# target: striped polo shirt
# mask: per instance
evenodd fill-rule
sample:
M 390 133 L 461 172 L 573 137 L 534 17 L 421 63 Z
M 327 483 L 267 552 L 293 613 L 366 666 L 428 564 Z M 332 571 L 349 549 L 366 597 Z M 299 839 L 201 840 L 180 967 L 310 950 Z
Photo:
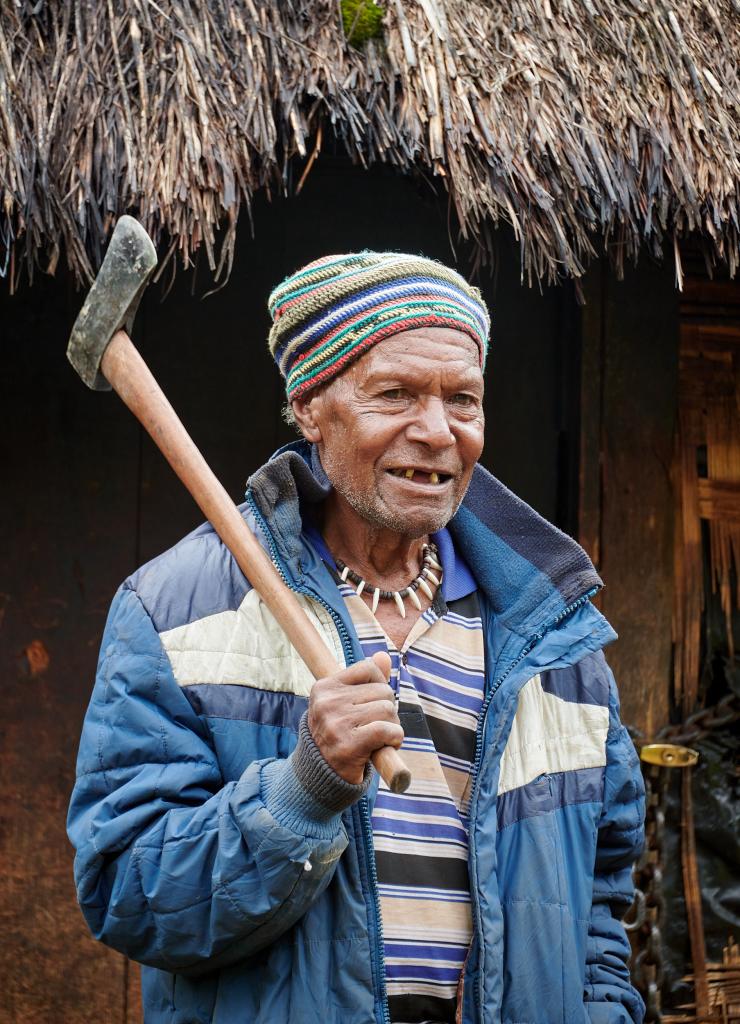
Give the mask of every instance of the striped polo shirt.
M 477 724 L 484 693 L 484 644 L 476 586 L 468 568 L 456 554 L 449 534 L 445 529 L 431 538 L 437 544 L 444 575 L 432 606 L 417 620 L 400 650 L 395 648 L 369 609 L 350 584 L 338 583 L 365 655 L 386 649 L 392 661 L 391 684 L 399 697 L 399 716 L 405 733 L 402 754 L 412 774 L 411 788 L 402 794 L 392 794 L 381 779 L 372 813 L 372 822 L 385 952 L 387 994 L 393 1024 L 454 1022 L 460 974 L 473 935 L 468 870 L 468 813 Z

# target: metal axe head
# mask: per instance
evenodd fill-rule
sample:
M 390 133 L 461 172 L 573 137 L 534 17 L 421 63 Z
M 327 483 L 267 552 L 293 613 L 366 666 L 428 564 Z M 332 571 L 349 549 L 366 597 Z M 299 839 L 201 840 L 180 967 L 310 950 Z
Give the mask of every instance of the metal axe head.
M 67 357 L 85 383 L 93 390 L 109 390 L 110 386 L 100 371 L 102 357 L 113 335 L 123 326 L 129 334 L 144 289 L 157 263 L 156 251 L 150 238 L 140 223 L 130 216 L 124 215 L 118 221 L 112 235 L 104 260 L 73 327 L 67 350 Z

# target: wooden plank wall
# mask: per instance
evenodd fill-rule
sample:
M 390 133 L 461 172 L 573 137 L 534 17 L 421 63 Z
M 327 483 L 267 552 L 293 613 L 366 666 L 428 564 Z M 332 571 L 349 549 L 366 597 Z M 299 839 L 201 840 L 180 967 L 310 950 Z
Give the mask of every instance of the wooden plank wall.
M 676 473 L 676 584 L 674 626 L 676 653 L 674 668 L 674 696 L 685 717 L 707 702 L 706 685 L 714 673 L 706 671 L 713 628 L 710 624 L 721 607 L 730 659 L 735 650 L 732 623 L 736 606 L 734 552 L 740 553 L 740 490 L 740 425 L 736 411 L 740 374 L 740 281 L 731 281 L 721 267 L 710 280 L 700 251 L 687 247 L 683 254 L 685 278 L 680 307 L 679 399 L 680 407 Z
M 140 1018 L 137 968 L 90 939 L 74 898 L 71 852 L 64 825 L 81 722 L 88 701 L 105 617 L 115 588 L 136 566 L 172 544 L 200 520 L 199 514 L 153 446 L 113 395 L 88 393 L 64 359 L 68 331 L 81 300 L 61 274 L 54 281 L 41 275 L 31 290 L 10 298 L 0 280 L 0 337 L 4 367 L 0 383 L 2 498 L 0 505 L 0 674 L 3 687 L 0 864 L 0 919 L 3 953 L 0 959 L 0 1020 L 6 1024 L 135 1024 Z M 246 476 L 292 433 L 280 421 L 281 384 L 264 351 L 267 327 L 266 296 L 283 275 L 322 253 L 366 247 L 408 249 L 452 262 L 445 208 L 410 181 L 382 172 L 365 172 L 321 158 L 298 202 L 254 205 L 254 239 L 244 223 L 231 284 L 211 299 L 199 301 L 208 284 L 203 274 L 180 277 L 166 302 L 157 286 L 148 294 L 137 323 L 136 340 L 196 440 L 236 501 L 242 498 Z M 496 324 L 489 371 L 487 464 L 544 514 L 565 525 L 574 467 L 562 464 L 574 408 L 571 399 L 572 300 L 568 289 L 532 291 L 520 286 L 514 240 L 502 235 L 496 277 L 483 280 Z
M 2 610 L 0 659 L 3 696 L 1 783 L 3 799 L 0 857 L 3 866 L 0 917 L 5 951 L 0 969 L 4 1020 L 29 1024 L 64 1020 L 130 1024 L 125 1001 L 127 963 L 112 951 L 93 948 L 74 902 L 70 851 L 64 825 L 82 714 L 89 698 L 91 673 L 114 579 L 123 579 L 136 560 L 138 430 L 112 400 L 100 403 L 80 390 L 78 381 L 63 365 L 63 339 L 71 318 L 66 290 L 39 283 L 32 302 L 23 302 L 23 317 L 11 316 L 7 301 L 0 303 L 5 370 L 1 383 L 3 507 Z
M 623 719 L 649 737 L 667 722 L 672 664 L 671 624 L 673 584 L 673 501 L 670 475 L 676 414 L 678 350 L 678 296 L 670 260 L 660 267 L 643 257 L 636 269 L 630 268 L 621 282 L 602 264 L 593 268 L 583 284 L 587 302 L 582 311 L 581 420 L 579 538 L 594 560 L 606 584 L 599 603 L 621 637 L 606 653 L 620 687 Z

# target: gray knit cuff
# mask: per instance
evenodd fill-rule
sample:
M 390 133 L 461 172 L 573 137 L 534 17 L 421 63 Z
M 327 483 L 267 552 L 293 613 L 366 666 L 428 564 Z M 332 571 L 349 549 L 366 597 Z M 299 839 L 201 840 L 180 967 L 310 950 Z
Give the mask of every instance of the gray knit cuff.
M 307 712 L 300 722 L 298 743 L 290 758 L 268 762 L 262 770 L 262 790 L 265 806 L 279 823 L 297 833 L 325 838 L 337 828 L 335 822 L 341 812 L 365 794 L 371 782 L 373 770 L 368 764 L 362 784 L 356 785 L 346 782 L 325 760 L 314 741 L 307 724 Z
M 307 721 L 307 711 L 300 720 L 298 743 L 292 755 L 294 771 L 298 780 L 306 791 L 332 814 L 337 814 L 357 801 L 367 792 L 372 776 L 372 765 L 366 765 L 363 781 L 359 784 L 353 784 L 346 781 L 330 766 L 321 753 L 312 736 Z

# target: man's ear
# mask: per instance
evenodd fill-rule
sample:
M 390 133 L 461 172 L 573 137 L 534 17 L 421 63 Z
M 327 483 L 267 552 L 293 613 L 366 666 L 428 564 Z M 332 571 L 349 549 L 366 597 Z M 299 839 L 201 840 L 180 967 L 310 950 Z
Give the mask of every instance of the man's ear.
M 295 420 L 305 439 L 312 443 L 319 443 L 322 439 L 319 423 L 319 416 L 321 401 L 321 394 L 314 391 L 295 399 L 290 403 Z

